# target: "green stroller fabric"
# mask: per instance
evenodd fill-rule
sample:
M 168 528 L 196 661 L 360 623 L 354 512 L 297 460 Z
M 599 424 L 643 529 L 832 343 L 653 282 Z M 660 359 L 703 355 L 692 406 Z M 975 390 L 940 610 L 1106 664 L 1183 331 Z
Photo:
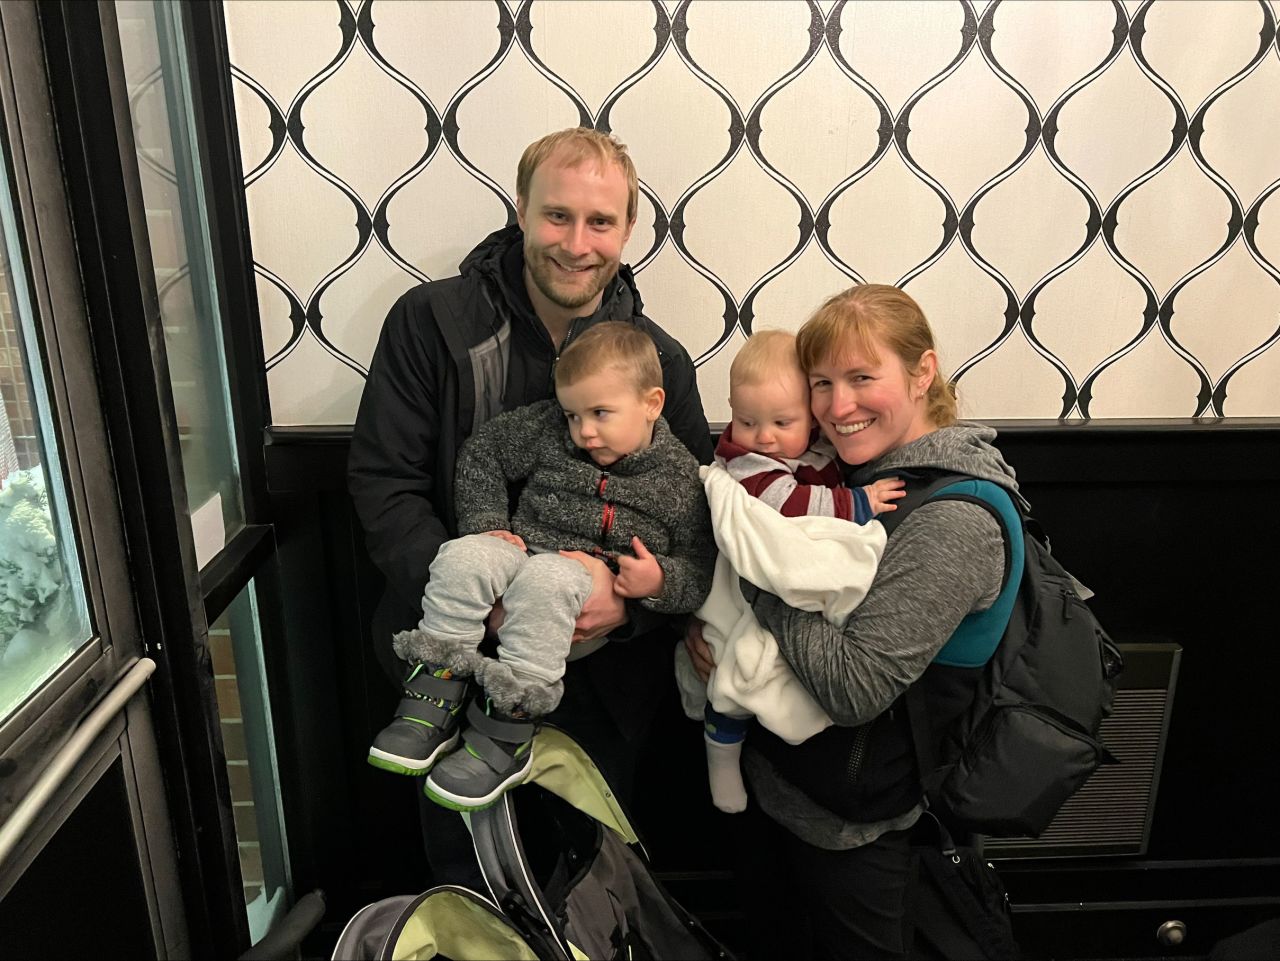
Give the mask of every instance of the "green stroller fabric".
M 535 739 L 531 778 L 491 809 L 471 815 L 471 827 L 481 868 L 495 900 L 543 957 L 560 959 L 663 958 L 704 959 L 729 957 L 726 951 L 663 888 L 651 872 L 635 828 L 590 757 L 571 737 L 554 727 L 544 726 Z
M 428 961 L 432 959 L 511 959 L 515 961 L 537 961 L 537 955 L 520 934 L 492 904 L 469 889 L 452 886 L 439 886 L 419 895 L 390 898 L 365 907 L 353 917 L 340 936 L 332 957 L 346 961 Z
M 366 907 L 351 920 L 335 948 L 334 959 L 413 959 L 448 958 L 458 961 L 537 958 L 550 961 L 627 958 L 729 959 L 728 953 L 663 888 L 651 872 L 637 834 L 622 807 L 585 751 L 563 731 L 545 725 L 534 738 L 531 776 L 492 807 L 467 816 L 481 870 L 489 890 L 483 894 L 452 886 L 437 887 L 417 897 L 391 898 Z

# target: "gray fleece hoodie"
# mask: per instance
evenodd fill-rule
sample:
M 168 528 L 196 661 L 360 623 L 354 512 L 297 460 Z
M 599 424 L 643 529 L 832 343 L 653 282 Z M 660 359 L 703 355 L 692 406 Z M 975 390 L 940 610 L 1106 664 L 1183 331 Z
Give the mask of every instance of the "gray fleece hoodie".
M 943 501 L 920 506 L 895 529 L 887 544 L 870 592 L 843 627 L 832 627 L 820 616 L 792 609 L 771 594 L 761 594 L 752 605 L 758 620 L 772 633 L 798 678 L 838 725 L 858 726 L 882 714 L 922 673 L 967 614 L 988 608 L 999 594 L 1004 572 L 1003 534 L 998 523 L 983 507 L 959 501 Z M 997 432 L 976 424 L 962 423 L 932 432 L 855 471 L 850 484 L 864 485 L 871 475 L 894 469 L 933 468 L 959 472 L 997 483 L 1018 496 L 1014 472 L 991 443 Z M 767 760 L 749 748 L 745 768 L 761 806 L 772 817 L 815 846 L 839 849 L 867 843 L 885 831 L 910 826 L 919 811 L 880 825 L 854 825 L 826 811 L 779 777 Z

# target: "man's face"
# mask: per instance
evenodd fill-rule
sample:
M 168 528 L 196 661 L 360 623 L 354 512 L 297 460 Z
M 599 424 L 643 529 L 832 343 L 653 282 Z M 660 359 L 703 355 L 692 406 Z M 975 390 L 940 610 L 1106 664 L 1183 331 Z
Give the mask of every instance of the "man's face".
M 633 223 L 627 221 L 628 186 L 621 170 L 615 163 L 600 166 L 590 161 L 568 168 L 553 154 L 532 173 L 528 197 L 517 198 L 518 223 L 524 233 L 524 255 L 526 267 L 537 293 L 531 292 L 535 308 L 540 307 L 537 294 L 554 306 L 566 311 L 589 313 L 597 307 L 604 289 L 617 273 L 623 249 L 630 236 Z

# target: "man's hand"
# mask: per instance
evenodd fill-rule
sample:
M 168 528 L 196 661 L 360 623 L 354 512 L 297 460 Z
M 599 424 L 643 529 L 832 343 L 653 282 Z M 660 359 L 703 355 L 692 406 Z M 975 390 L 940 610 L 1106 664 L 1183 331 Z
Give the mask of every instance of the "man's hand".
M 628 618 L 623 598 L 616 594 L 614 588 L 614 576 L 604 562 L 581 551 L 559 551 L 561 555 L 581 562 L 592 578 L 593 584 L 591 592 L 576 621 L 572 641 L 576 643 L 602 638 L 626 623 Z
M 525 543 L 521 537 L 508 530 L 494 530 L 485 532 L 486 535 L 496 537 L 512 544 L 522 551 L 527 549 Z
M 497 634 L 505 620 L 505 610 L 501 598 L 498 598 L 485 621 L 486 636 L 492 636 Z
M 656 597 L 660 595 L 665 583 L 665 575 L 658 561 L 647 549 L 639 537 L 634 535 L 630 544 L 635 553 L 635 557 L 619 556 L 618 561 L 619 571 L 613 586 L 614 591 L 623 597 L 630 598 Z
M 694 616 L 690 616 L 687 623 L 684 638 L 684 642 L 694 668 L 704 682 L 709 680 L 710 674 L 715 665 L 710 647 L 703 637 L 703 622 Z

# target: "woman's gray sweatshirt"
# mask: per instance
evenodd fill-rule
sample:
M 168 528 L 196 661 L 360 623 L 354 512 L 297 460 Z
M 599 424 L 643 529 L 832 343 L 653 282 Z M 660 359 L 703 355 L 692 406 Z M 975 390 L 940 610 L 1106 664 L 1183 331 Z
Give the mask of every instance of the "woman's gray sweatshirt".
M 966 615 L 990 607 L 1000 592 L 1004 571 L 1003 534 L 997 521 L 981 506 L 958 501 L 943 501 L 919 506 L 892 532 L 868 596 L 843 627 L 833 627 L 819 615 L 792 609 L 771 594 L 760 594 L 753 606 L 758 621 L 772 633 L 796 676 L 839 726 L 858 726 L 882 714 L 923 672 Z M 755 795 L 765 813 L 811 844 L 830 849 L 852 848 L 870 842 L 887 831 L 909 827 L 919 815 L 919 807 L 890 822 L 855 825 L 822 808 L 778 775 L 774 767 L 748 744 L 743 763 Z M 964 422 L 932 432 L 889 453 L 856 472 L 850 483 L 862 485 L 871 474 L 899 468 L 936 468 L 970 475 L 1018 491 L 1014 473 L 991 442 L 997 434 L 990 428 Z

